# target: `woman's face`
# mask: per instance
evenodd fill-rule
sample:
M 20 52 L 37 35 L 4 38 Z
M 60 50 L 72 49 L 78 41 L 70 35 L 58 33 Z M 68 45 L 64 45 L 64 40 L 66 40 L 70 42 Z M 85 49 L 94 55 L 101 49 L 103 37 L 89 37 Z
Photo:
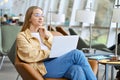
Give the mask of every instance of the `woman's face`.
M 35 11 L 34 9 L 30 19 L 31 24 L 36 27 L 39 27 L 43 25 L 43 20 L 44 22 L 43 15 L 43 11 L 40 9 L 35 9 Z

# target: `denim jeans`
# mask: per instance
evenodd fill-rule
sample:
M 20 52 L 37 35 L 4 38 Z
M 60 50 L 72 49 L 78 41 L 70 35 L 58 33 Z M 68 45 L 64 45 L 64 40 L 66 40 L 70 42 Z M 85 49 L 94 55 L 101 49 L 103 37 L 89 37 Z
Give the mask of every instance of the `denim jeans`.
M 69 52 L 64 55 L 59 57 L 52 60 L 49 60 L 44 62 L 47 72 L 47 74 L 43 77 L 48 78 L 59 78 L 63 77 L 67 78 L 71 80 L 97 80 L 96 77 L 93 72 L 91 68 L 89 63 L 88 62 L 88 61 L 85 56 L 83 52 L 79 50 L 75 49 L 76 50 L 73 50 Z

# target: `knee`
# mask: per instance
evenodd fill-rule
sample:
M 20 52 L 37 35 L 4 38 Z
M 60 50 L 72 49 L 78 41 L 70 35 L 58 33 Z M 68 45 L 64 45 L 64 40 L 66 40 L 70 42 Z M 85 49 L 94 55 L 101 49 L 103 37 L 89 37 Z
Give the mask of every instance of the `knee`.
M 78 73 L 76 72 L 82 72 L 83 74 L 83 68 L 82 70 L 81 66 L 77 65 L 72 65 L 69 70 L 72 72 Z
M 77 55 L 81 56 L 84 56 L 84 54 L 81 50 L 75 49 L 73 50 L 72 51 L 73 55 L 79 56 Z

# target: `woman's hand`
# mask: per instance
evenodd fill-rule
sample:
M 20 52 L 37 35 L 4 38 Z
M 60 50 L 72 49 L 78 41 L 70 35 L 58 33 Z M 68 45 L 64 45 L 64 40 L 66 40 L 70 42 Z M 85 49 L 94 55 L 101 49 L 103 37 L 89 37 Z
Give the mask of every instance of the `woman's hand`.
M 44 28 L 39 28 L 39 31 L 42 38 L 47 39 L 49 38 L 49 35 L 46 29 Z

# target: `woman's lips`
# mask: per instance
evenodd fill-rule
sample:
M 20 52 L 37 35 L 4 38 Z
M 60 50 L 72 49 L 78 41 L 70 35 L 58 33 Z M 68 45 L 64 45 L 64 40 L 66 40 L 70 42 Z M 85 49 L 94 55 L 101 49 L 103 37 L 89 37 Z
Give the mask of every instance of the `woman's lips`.
M 37 22 L 42 23 L 44 21 L 39 21 Z

